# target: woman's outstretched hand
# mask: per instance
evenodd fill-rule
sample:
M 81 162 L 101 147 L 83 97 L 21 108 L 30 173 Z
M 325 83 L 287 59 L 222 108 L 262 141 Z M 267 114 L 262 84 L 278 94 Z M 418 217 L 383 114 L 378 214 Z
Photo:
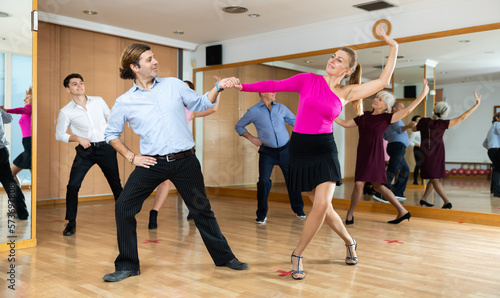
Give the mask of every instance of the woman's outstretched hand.
M 475 101 L 476 99 L 476 104 L 479 105 L 481 101 L 481 95 L 479 95 L 475 92 L 474 91 Z
M 379 26 L 378 30 L 380 34 L 384 39 L 388 45 L 397 47 L 398 45 L 398 44 L 395 40 L 388 36 L 382 27 L 383 26 Z

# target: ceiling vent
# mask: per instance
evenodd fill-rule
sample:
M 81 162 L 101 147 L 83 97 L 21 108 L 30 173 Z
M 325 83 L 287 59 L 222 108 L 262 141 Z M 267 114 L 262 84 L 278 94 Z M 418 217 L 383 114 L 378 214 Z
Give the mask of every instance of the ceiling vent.
M 355 5 L 352 6 L 358 8 L 365 10 L 366 11 L 372 11 L 384 9 L 394 7 L 396 7 L 396 5 L 392 4 L 382 0 L 377 0 L 379 1 L 372 1 Z

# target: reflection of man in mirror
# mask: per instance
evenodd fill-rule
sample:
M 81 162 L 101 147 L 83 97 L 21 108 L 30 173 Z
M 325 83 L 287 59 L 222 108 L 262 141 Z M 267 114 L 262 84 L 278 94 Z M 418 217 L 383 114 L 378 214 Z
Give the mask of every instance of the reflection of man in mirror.
M 497 112 L 493 117 L 492 125 L 490 129 L 487 134 L 487 136 L 482 145 L 488 150 L 488 155 L 493 165 L 493 170 L 490 190 L 494 197 L 500 197 L 500 112 Z
M 20 187 L 16 182 L 13 175 L 9 161 L 9 152 L 6 146 L 10 143 L 6 139 L 4 125 L 12 122 L 12 116 L 8 114 L 0 108 L 1 117 L 0 118 L 0 182 L 5 190 L 10 201 L 14 206 L 15 210 L 20 220 L 25 220 L 28 218 L 29 214 L 25 203 L 25 199 Z M 11 210 L 9 208 L 9 217 L 14 215 L 10 212 Z
M 406 131 L 412 127 L 411 123 L 405 126 L 402 120 L 396 122 L 391 124 L 384 133 L 384 139 L 388 140 L 387 152 L 390 157 L 386 172 L 388 185 L 387 187 L 391 189 L 396 197 L 400 201 L 406 201 L 404 194 L 409 176 L 409 167 L 404 157 L 407 148 L 409 144 L 409 139 Z M 393 113 L 395 113 L 406 108 L 402 102 L 395 102 L 393 109 Z M 394 178 L 394 184 L 391 184 Z
M 291 207 L 299 219 L 306 219 L 303 209 L 304 205 L 301 192 L 291 190 L 289 178 L 289 134 L 286 128 L 286 123 L 294 127 L 295 122 L 295 115 L 285 106 L 275 102 L 275 93 L 259 93 L 261 101 L 251 107 L 237 123 L 235 129 L 239 135 L 244 137 L 259 148 L 259 179 L 257 185 L 257 192 L 258 208 L 256 212 L 257 217 L 255 224 L 265 224 L 267 219 L 268 205 L 268 196 L 271 189 L 272 183 L 270 179 L 272 171 L 275 165 L 279 165 L 283 173 L 288 190 Z M 253 136 L 244 128 L 251 123 L 255 125 L 258 137 Z
M 97 96 L 89 96 L 85 95 L 85 86 L 81 74 L 70 74 L 64 79 L 63 84 L 67 92 L 71 95 L 72 99 L 68 104 L 61 109 L 57 120 L 56 133 L 56 139 L 65 143 L 74 142 L 79 142 L 76 148 L 76 154 L 71 169 L 69 181 L 67 186 L 66 201 L 66 214 L 65 219 L 69 221 L 63 232 L 64 237 L 72 235 L 76 232 L 76 219 L 78 204 L 78 193 L 85 176 L 92 166 L 96 164 L 100 167 L 110 186 L 116 201 L 120 195 L 122 190 L 119 174 L 116 152 L 110 145 L 105 142 L 104 133 L 106 126 L 106 122 L 110 115 L 110 110 L 108 106 L 102 98 Z M 68 126 L 71 129 L 72 135 L 67 133 Z

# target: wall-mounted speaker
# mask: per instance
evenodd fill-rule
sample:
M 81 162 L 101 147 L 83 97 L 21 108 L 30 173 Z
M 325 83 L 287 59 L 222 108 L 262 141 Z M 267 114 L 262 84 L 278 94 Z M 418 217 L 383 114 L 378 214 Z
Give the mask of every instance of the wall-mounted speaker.
M 404 86 L 404 98 L 415 98 L 417 97 L 416 92 L 416 86 L 414 85 L 410 85 L 408 86 Z
M 222 64 L 222 45 L 214 45 L 212 46 L 207 46 L 206 49 L 206 65 L 209 66 L 214 65 L 218 65 Z

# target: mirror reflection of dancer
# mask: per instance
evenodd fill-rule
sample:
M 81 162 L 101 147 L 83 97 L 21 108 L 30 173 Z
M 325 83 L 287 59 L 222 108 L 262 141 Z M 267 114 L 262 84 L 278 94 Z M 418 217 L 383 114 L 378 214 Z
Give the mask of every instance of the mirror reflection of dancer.
M 483 145 L 488 151 L 488 155 L 493 165 L 493 170 L 491 178 L 491 185 L 490 190 L 494 197 L 500 197 L 500 113 L 496 113 L 493 117 L 492 125 L 489 131 L 486 138 L 483 143 Z
M 421 158 L 420 147 L 421 139 L 420 132 L 418 131 L 411 131 L 409 139 L 409 146 L 413 147 L 413 154 L 415 161 L 415 165 L 413 173 L 414 185 L 418 185 L 418 179 L 420 168 Z M 412 126 L 417 124 L 418 122 L 421 118 L 422 117 L 418 115 L 414 115 L 411 120 Z
M 232 87 L 233 83 L 228 79 L 222 79 L 205 95 L 201 96 L 177 78 L 158 78 L 158 63 L 150 47 L 145 44 L 132 44 L 124 49 L 121 58 L 120 78 L 134 80 L 132 88 L 118 98 L 113 108 L 105 133 L 107 141 L 132 164 L 136 166 L 126 182 L 122 193 L 115 205 L 115 213 L 119 254 L 115 260 L 115 272 L 106 275 L 102 278 L 110 283 L 141 274 L 137 240 L 137 222 L 135 217 L 140 211 L 144 202 L 159 184 L 168 179 L 172 181 L 191 213 L 206 247 L 216 266 L 225 266 L 235 270 L 243 270 L 250 266 L 246 263 L 240 262 L 232 252 L 226 239 L 221 231 L 206 195 L 204 181 L 199 162 L 195 154 L 193 138 L 186 121 L 185 108 L 197 112 L 205 111 L 215 105 L 217 95 L 222 91 L 222 87 Z M 135 133 L 140 136 L 140 154 L 134 154 L 120 139 L 127 121 Z
M 404 208 L 390 189 L 386 187 L 388 180 L 388 174 L 386 176 L 383 140 L 383 134 L 391 124 L 399 121 L 407 115 L 424 99 L 430 89 L 425 79 L 422 93 L 409 106 L 394 113 L 386 113 L 384 112 L 391 109 L 395 100 L 393 95 L 386 91 L 382 91 L 377 94 L 372 103 L 373 111 L 365 113 L 350 120 L 335 119 L 335 122 L 346 128 L 352 128 L 357 126 L 359 131 L 359 138 L 357 150 L 355 177 L 355 183 L 351 198 L 351 204 L 346 216 L 346 225 L 354 224 L 354 211 L 362 196 L 363 188 L 366 182 L 371 182 L 375 190 L 390 202 L 398 210 L 398 215 L 395 220 L 387 222 L 393 224 L 398 224 L 402 221 L 411 217 L 411 214 Z
M 148 229 L 157 229 L 157 219 L 158 213 L 161 207 L 167 198 L 172 184 L 170 180 L 166 180 L 158 186 L 154 201 L 152 210 L 150 210 Z M 205 111 L 201 112 L 193 112 L 185 108 L 186 117 L 187 123 L 191 122 L 195 118 L 200 117 L 204 117 L 212 114 L 216 112 L 218 108 L 220 101 L 220 92 L 217 97 L 215 106 Z M 195 86 L 191 81 L 185 80 L 184 82 L 193 90 L 195 90 Z M 193 220 L 191 213 L 188 213 L 187 220 Z M 214 83 L 221 80 L 219 77 L 214 76 Z
M 380 28 L 380 34 L 390 46 L 388 60 L 379 78 L 366 83 L 360 84 L 360 67 L 357 62 L 357 56 L 355 51 L 349 48 L 343 48 L 337 51 L 328 61 L 326 68 L 327 75 L 322 76 L 311 73 L 303 73 L 281 81 L 268 81 L 239 85 L 237 78 L 235 87 L 241 91 L 254 92 L 298 92 L 300 96 L 295 124 L 290 143 L 290 180 L 292 187 L 296 190 L 307 192 L 313 203 L 311 211 L 305 222 L 301 236 L 291 258 L 293 279 L 303 279 L 305 275 L 303 268 L 303 254 L 308 245 L 325 222 L 342 238 L 346 245 L 347 255 L 345 262 L 349 265 L 357 265 L 356 243 L 347 231 L 341 219 L 331 205 L 336 183 L 340 183 L 341 179 L 340 167 L 336 145 L 333 136 L 333 121 L 340 113 L 343 106 L 350 102 L 357 108 L 358 113 L 362 112 L 362 99 L 371 95 L 380 90 L 389 84 L 395 65 L 398 48 L 398 44 Z M 347 76 L 351 76 L 351 84 L 342 87 L 342 80 Z
M 420 201 L 420 205 L 431 207 L 434 205 L 427 202 L 427 198 L 434 189 L 443 200 L 444 204 L 441 209 L 451 209 L 452 205 L 447 197 L 440 179 L 445 178 L 445 149 L 443 139 L 444 132 L 449 128 L 454 126 L 465 120 L 480 105 L 481 97 L 474 92 L 476 103 L 468 110 L 461 115 L 451 120 L 441 120 L 446 117 L 450 110 L 449 104 L 445 102 L 437 102 L 434 108 L 432 118 L 421 118 L 419 122 L 411 129 L 414 131 L 420 131 L 421 135 L 421 145 L 422 159 L 420 175 L 422 179 L 429 179 L 423 196 Z
M 9 152 L 7 147 L 9 143 L 6 138 L 4 124 L 11 123 L 13 118 L 2 109 L 0 109 L 1 118 L 0 119 L 0 182 L 5 190 L 10 201 L 14 206 L 15 212 L 20 220 L 26 220 L 29 215 L 25 202 L 25 199 L 20 187 L 16 182 L 12 173 L 9 158 Z M 9 209 L 8 215 L 9 219 L 15 216 L 11 211 L 13 209 Z
M 236 123 L 235 128 L 236 132 L 241 136 L 247 139 L 254 145 L 259 147 L 259 177 L 257 185 L 257 199 L 258 207 L 256 213 L 257 217 L 255 221 L 256 224 L 266 224 L 268 209 L 268 198 L 272 185 L 270 178 L 274 167 L 278 165 L 281 169 L 284 175 L 292 210 L 296 215 L 296 217 L 303 220 L 306 216 L 303 210 L 304 205 L 301 192 L 292 190 L 289 178 L 289 133 L 286 128 L 286 123 L 293 127 L 294 126 L 296 117 L 286 106 L 275 102 L 276 98 L 274 93 L 259 93 L 260 101 L 249 109 L 240 120 Z M 245 127 L 253 122 L 257 132 L 257 137 L 253 136 Z
M 65 218 L 68 222 L 63 232 L 63 236 L 70 236 L 76 233 L 76 221 L 78 206 L 78 194 L 82 183 L 89 170 L 96 164 L 99 166 L 106 178 L 116 201 L 120 195 L 122 190 L 119 173 L 116 151 L 108 144 L 104 140 L 104 133 L 106 126 L 106 121 L 110 116 L 110 110 L 107 104 L 101 97 L 95 96 L 87 96 L 85 93 L 85 86 L 83 78 L 80 74 L 73 73 L 67 76 L 63 81 L 63 85 L 72 98 L 70 102 L 60 110 L 57 121 L 56 132 L 56 139 L 65 143 L 76 142 L 79 144 L 75 147 L 76 154 L 72 165 L 66 193 L 66 214 Z M 72 135 L 67 133 L 68 127 L 70 128 Z
M 26 95 L 24 99 L 24 107 L 9 109 L 4 109 L 3 105 L 0 108 L 10 114 L 22 114 L 19 120 L 19 124 L 21 128 L 22 136 L 22 142 L 24 151 L 17 156 L 14 160 L 11 166 L 11 171 L 16 181 L 20 186 L 20 183 L 17 177 L 17 174 L 24 169 L 28 169 L 31 173 L 32 147 L 32 140 L 31 136 L 32 130 L 32 88 L 31 86 L 27 92 L 26 90 Z

